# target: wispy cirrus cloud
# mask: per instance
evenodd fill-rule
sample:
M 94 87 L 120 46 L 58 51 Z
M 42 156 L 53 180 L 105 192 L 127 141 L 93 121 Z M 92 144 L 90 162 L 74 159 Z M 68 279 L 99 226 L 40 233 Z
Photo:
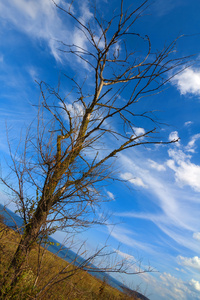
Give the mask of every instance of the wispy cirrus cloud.
M 52 1 L 44 0 L 35 1 L 15 0 L 14 1 L 8 0 L 6 3 L 2 2 L 0 4 L 0 14 L 1 18 L 7 25 L 15 27 L 15 30 L 18 30 L 26 34 L 31 38 L 42 40 L 48 44 L 51 51 L 56 60 L 60 60 L 60 55 L 56 48 L 57 48 L 56 41 L 58 39 L 63 39 L 66 34 L 71 37 L 70 31 L 67 30 L 65 26 L 64 27 L 61 19 L 60 19 L 54 5 Z M 19 19 L 21 20 L 19 23 Z
M 149 203 L 146 204 L 146 209 L 142 211 L 136 211 L 120 212 L 116 215 L 126 218 L 144 219 L 144 222 L 149 221 L 153 222 L 165 235 L 174 240 L 174 246 L 187 248 L 194 251 L 198 251 L 199 247 L 197 239 L 195 241 L 193 237 L 193 233 L 198 232 L 198 219 L 199 221 L 198 211 L 200 204 L 199 196 L 200 188 L 199 181 L 200 173 L 200 166 L 191 161 L 192 157 L 188 154 L 185 146 L 180 143 L 178 147 L 173 144 L 167 153 L 169 158 L 165 157 L 162 163 L 152 160 L 144 159 L 142 155 L 136 155 L 137 152 L 134 152 L 135 157 L 131 160 L 131 152 L 126 155 L 120 155 L 121 170 L 126 174 L 126 178 L 130 184 L 134 184 L 130 182 L 133 169 L 135 177 L 141 178 L 142 182 L 148 188 L 140 190 L 143 194 L 144 199 L 148 199 Z M 152 209 L 148 210 L 148 204 L 152 203 L 156 208 L 156 212 L 152 212 Z M 191 141 L 196 140 L 197 136 L 193 139 L 191 136 Z M 178 137 L 178 131 L 173 136 Z M 191 147 L 194 147 L 194 143 L 191 143 Z M 190 193 L 192 189 L 194 193 Z M 161 173 L 161 170 L 166 171 Z
M 132 173 L 126 172 L 127 173 L 123 173 L 120 175 L 121 179 L 122 179 L 129 182 L 130 183 L 135 186 L 146 188 L 147 187 L 146 184 L 144 184 L 143 180 L 139 177 L 133 175 Z
M 117 249 L 115 249 L 115 252 L 119 255 L 125 259 L 129 260 L 130 261 L 135 262 L 136 260 L 136 258 L 132 255 L 128 254 Z
M 117 225 L 113 226 L 111 225 L 107 225 L 107 230 L 108 228 L 109 235 L 116 239 L 117 241 L 123 244 L 128 246 L 136 251 L 137 250 L 142 250 L 148 253 L 155 253 L 155 252 L 151 246 L 147 243 L 138 241 L 136 238 L 133 238 L 134 233 L 132 230 L 128 229 L 123 226 Z
M 29 38 L 45 42 L 48 46 L 52 55 L 53 55 L 56 60 L 61 62 L 63 59 L 63 53 L 59 51 L 60 46 L 59 41 L 65 42 L 68 44 L 74 44 L 80 47 L 87 48 L 87 39 L 85 35 L 75 28 L 72 29 L 71 25 L 67 19 L 63 19 L 59 13 L 59 9 L 57 9 L 53 2 L 48 0 L 40 0 L 36 1 L 32 0 L 28 1 L 24 0 L 10 0 L 0 3 L 0 16 L 4 26 L 8 27 L 12 27 L 17 30 L 26 34 Z M 80 17 L 82 22 L 85 23 L 91 18 L 91 13 L 89 9 L 87 1 L 79 4 L 79 10 L 78 17 Z M 68 10 L 69 4 L 65 3 L 64 9 Z M 61 6 L 62 0 L 57 0 L 56 3 Z M 71 6 L 71 12 L 73 12 L 73 6 Z

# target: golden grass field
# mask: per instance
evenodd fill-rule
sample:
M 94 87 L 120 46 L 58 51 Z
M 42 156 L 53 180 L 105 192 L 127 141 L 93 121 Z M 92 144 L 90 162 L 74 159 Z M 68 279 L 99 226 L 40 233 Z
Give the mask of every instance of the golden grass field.
M 67 299 L 72 300 L 93 300 L 98 299 L 107 300 L 105 299 L 113 300 L 118 299 L 122 300 L 135 299 L 139 299 L 135 296 L 129 296 L 121 292 L 89 274 L 85 271 L 76 268 L 54 254 L 36 244 L 27 259 L 26 263 L 20 283 L 16 288 L 15 294 L 10 295 L 5 299 L 19 300 L 34 299 L 63 300 Z M 10 262 L 13 254 L 17 246 L 20 236 L 18 233 L 1 223 L 0 226 L 0 282 L 3 278 L 3 274 Z M 38 295 L 38 292 L 51 280 L 51 284 Z M 55 277 L 55 275 L 65 268 L 65 274 L 60 274 Z

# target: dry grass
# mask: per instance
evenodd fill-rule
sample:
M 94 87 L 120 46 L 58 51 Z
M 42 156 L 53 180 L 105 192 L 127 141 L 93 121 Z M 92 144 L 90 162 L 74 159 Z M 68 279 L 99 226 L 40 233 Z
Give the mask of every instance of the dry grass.
M 36 244 L 27 259 L 23 274 L 20 283 L 17 287 L 17 293 L 15 290 L 15 295 L 12 294 L 8 299 L 17 300 L 30 299 L 67 300 L 93 300 L 97 299 L 108 300 L 106 299 L 112 300 L 119 299 L 123 300 L 128 299 L 139 299 L 136 297 L 130 297 L 122 293 L 116 289 L 101 281 L 84 271 L 76 268 L 47 250 L 37 245 Z M 1 224 L 0 227 L 0 280 L 2 280 L 4 271 L 8 266 L 19 241 L 20 235 L 9 228 Z M 50 285 L 38 295 L 37 295 L 49 281 L 52 281 Z M 65 268 L 65 273 L 55 276 Z

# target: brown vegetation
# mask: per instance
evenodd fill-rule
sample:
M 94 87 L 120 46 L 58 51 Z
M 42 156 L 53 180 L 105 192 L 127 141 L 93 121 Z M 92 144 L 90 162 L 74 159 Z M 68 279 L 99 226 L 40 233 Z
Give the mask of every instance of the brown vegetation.
M 113 300 L 138 299 L 135 297 L 126 295 L 114 288 L 108 285 L 105 281 L 101 281 L 89 274 L 85 271 L 81 270 L 73 272 L 74 266 L 68 263 L 35 243 L 33 250 L 27 258 L 25 267 L 23 271 L 23 275 L 20 281 L 15 288 L 14 295 L 8 293 L 6 299 L 18 300 L 19 299 L 44 299 L 53 300 L 57 299 L 80 300 L 84 300 L 106 299 Z M 17 247 L 20 237 L 18 233 L 2 224 L 0 226 L 0 281 L 2 281 L 4 272 L 7 268 Z M 64 275 L 60 274 L 51 285 L 50 288 L 40 293 L 39 292 L 57 273 L 65 267 L 68 271 L 68 273 L 73 275 L 63 280 Z M 38 272 L 38 257 L 41 263 L 39 275 Z

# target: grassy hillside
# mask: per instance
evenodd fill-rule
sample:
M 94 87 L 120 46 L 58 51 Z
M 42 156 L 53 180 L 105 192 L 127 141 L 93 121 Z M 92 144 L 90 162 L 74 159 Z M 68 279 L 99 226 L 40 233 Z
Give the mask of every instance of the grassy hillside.
M 40 291 L 42 292 L 38 295 L 37 299 L 59 300 L 64 299 L 75 300 L 94 299 L 110 300 L 119 299 L 123 300 L 128 299 L 139 299 L 134 296 L 128 296 L 113 288 L 104 282 L 97 279 L 85 271 L 77 269 L 73 266 L 69 264 L 64 260 L 51 253 L 47 250 L 41 247 L 36 244 L 33 250 L 27 260 L 20 283 L 16 288 L 16 292 L 15 295 L 10 295 L 9 299 L 15 300 L 32 299 L 36 299 L 35 295 Z M 17 246 L 17 243 L 20 237 L 17 233 L 12 230 L 1 223 L 0 226 L 0 283 L 3 278 L 3 274 L 5 269 L 9 264 L 12 258 L 12 256 Z M 50 281 L 52 282 L 43 292 L 42 289 Z M 62 273 L 55 277 L 64 267 L 65 269 Z

